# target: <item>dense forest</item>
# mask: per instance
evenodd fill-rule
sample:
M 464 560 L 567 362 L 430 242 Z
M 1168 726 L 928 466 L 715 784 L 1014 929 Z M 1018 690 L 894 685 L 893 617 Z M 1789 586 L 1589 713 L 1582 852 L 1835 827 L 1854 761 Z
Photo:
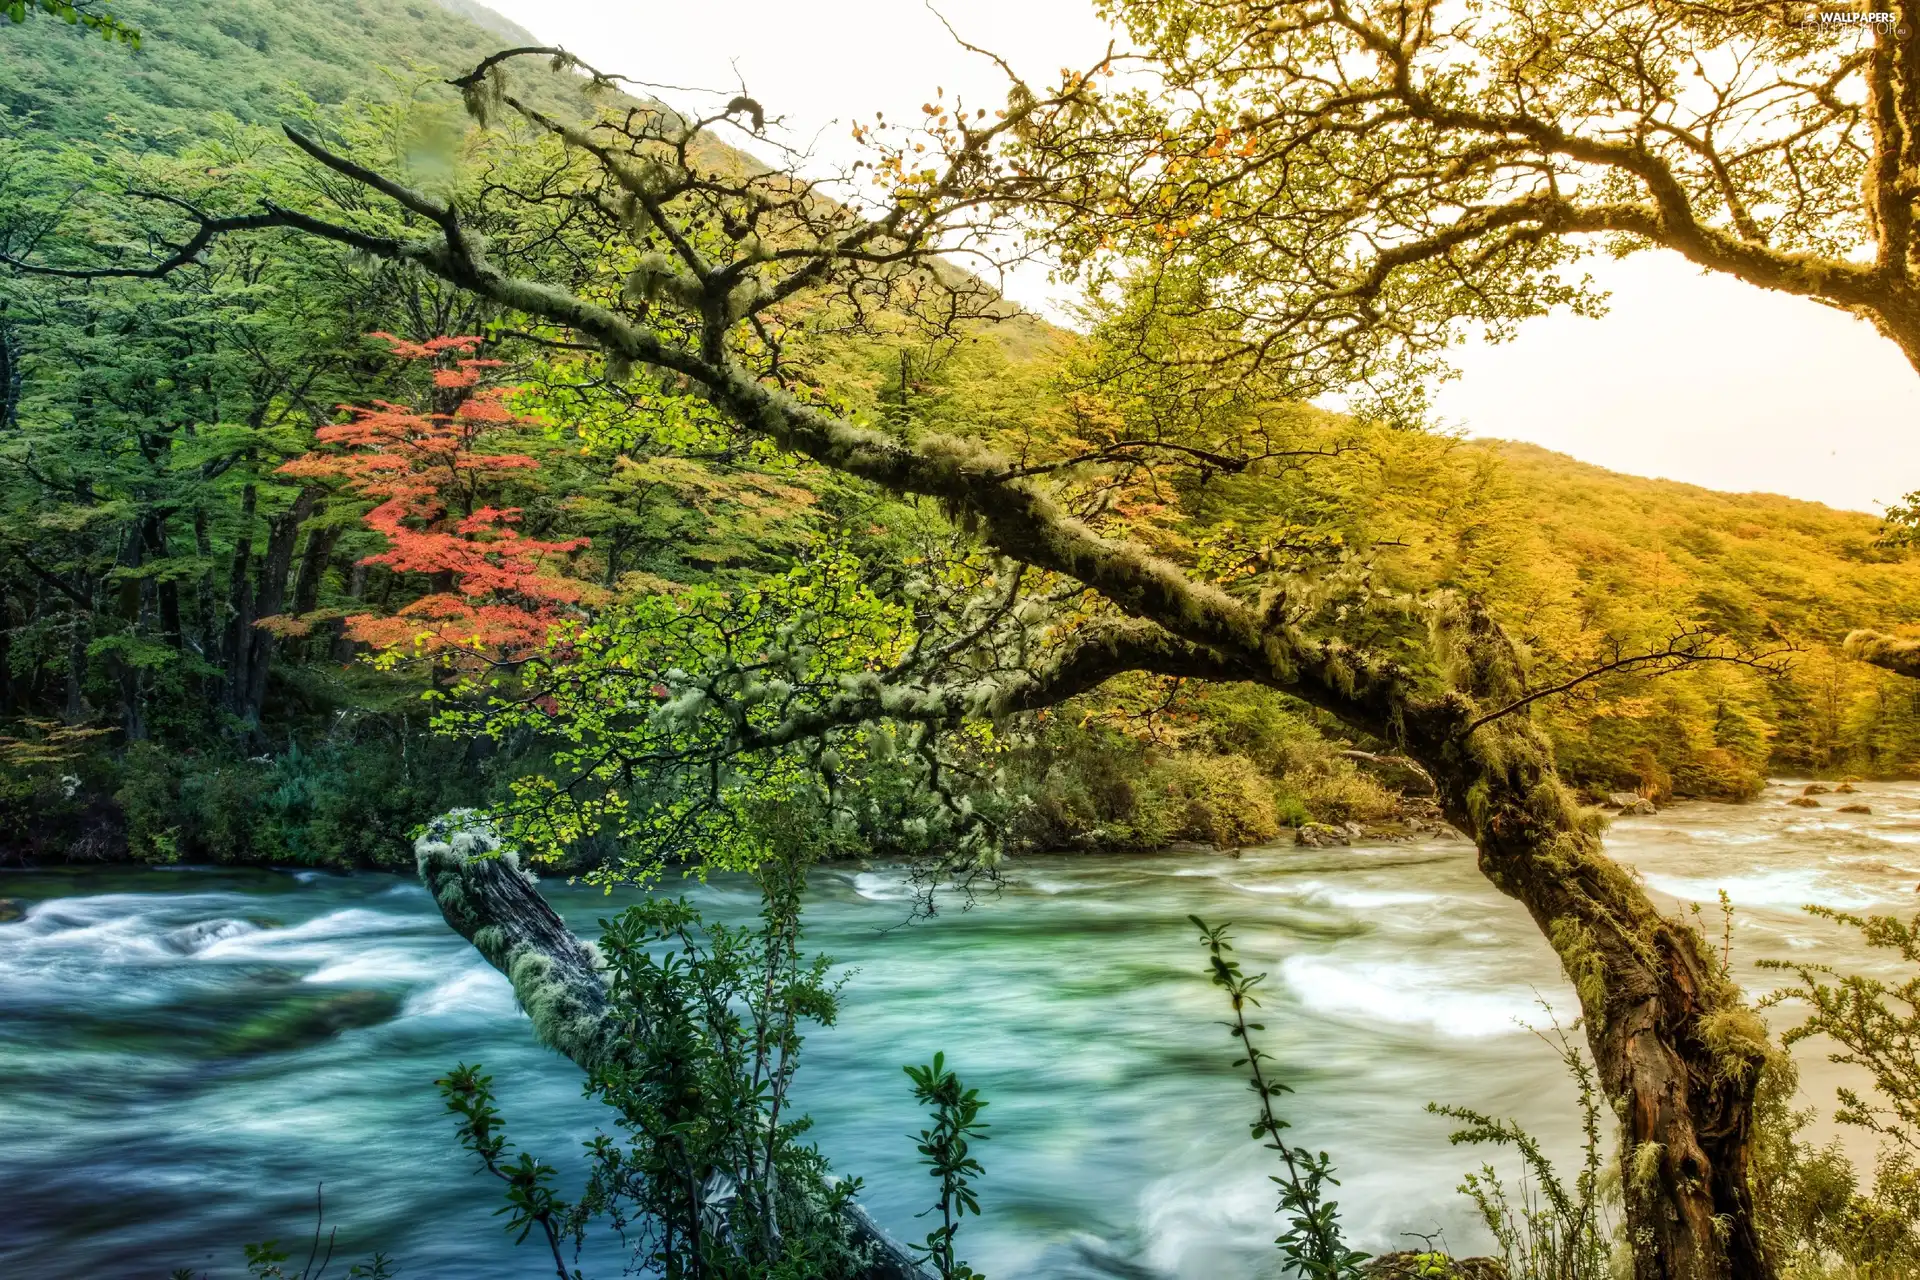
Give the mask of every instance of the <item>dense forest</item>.
M 1621 1117 L 1621 1256 L 1644 1279 L 1777 1275 L 1771 1256 L 1826 1260 L 1864 1214 L 1890 1267 L 1917 1257 L 1910 1169 L 1896 1159 L 1871 1195 L 1791 1141 L 1778 1047 L 1703 934 L 1666 916 L 1600 846 L 1602 798 L 1751 800 L 1771 773 L 1861 779 L 1920 775 L 1920 686 L 1886 657 L 1920 610 L 1912 521 L 1616 475 L 1534 448 L 1432 430 L 1422 396 L 1465 320 L 1502 330 L 1559 305 L 1598 306 L 1571 274 L 1567 236 L 1604 234 L 1871 316 L 1889 341 L 1920 352 L 1909 283 L 1824 254 L 1869 233 L 1892 246 L 1912 214 L 1854 208 L 1856 145 L 1804 139 L 1865 128 L 1832 86 L 1879 63 L 1737 5 L 1590 27 L 1576 4 L 1520 7 L 1441 37 L 1426 4 L 1244 6 L 1117 0 L 1103 11 L 1142 48 L 1161 89 L 1108 88 L 1105 62 L 982 106 L 935 93 L 919 121 L 854 126 L 869 160 L 837 181 L 811 177 L 753 97 L 667 104 L 467 2 L 15 4 L 0 36 L 0 837 L 13 860 L 418 867 L 446 921 L 510 980 L 539 1040 L 580 1065 L 636 1145 L 598 1145 L 588 1197 L 569 1208 L 503 1138 L 486 1078 L 462 1069 L 440 1083 L 467 1150 L 506 1187 L 514 1227 L 552 1247 L 600 1213 L 652 1223 L 648 1259 L 670 1275 L 872 1274 L 886 1248 L 781 1109 L 801 1021 L 831 1021 L 834 988 L 799 950 L 805 868 L 834 857 L 908 860 L 926 894 L 975 891 L 1021 852 L 1308 843 L 1448 825 L 1473 838 L 1486 879 L 1525 907 L 1574 984 L 1592 1065 L 1567 1041 L 1592 1137 L 1577 1209 L 1540 1210 L 1556 1277 L 1598 1277 L 1613 1246 L 1596 1229 L 1600 1097 Z M 1629 145 L 1598 129 L 1622 41 L 1656 81 L 1733 49 L 1807 99 L 1793 129 L 1729 163 L 1670 120 Z M 1227 931 L 1196 921 L 1261 1107 L 1252 1133 L 1283 1156 L 1281 1253 L 1294 1273 L 1334 1280 L 1370 1264 L 1341 1240 L 1327 1159 L 1289 1146 Z M 759 932 L 729 933 L 658 897 L 583 944 L 544 903 L 521 861 L 607 884 L 653 884 L 670 868 L 753 874 L 766 900 Z M 910 1072 L 943 1214 L 920 1261 L 953 1280 L 980 1104 L 938 1058 Z M 1086 291 L 1073 329 L 1022 316 L 981 274 L 1014 227 Z M 1880 993 L 1800 972 L 1822 1030 L 1844 1039 Z M 1373 58 L 1378 86 L 1343 97 L 1310 68 Z M 1447 58 L 1526 72 L 1453 79 Z M 1536 79 L 1566 97 L 1535 120 Z M 1911 932 L 1868 935 L 1916 960 Z M 1775 189 L 1780 150 L 1803 185 Z
M 381 491 L 346 471 L 289 473 L 346 404 L 429 400 L 421 373 L 367 334 L 425 338 L 476 331 L 496 360 L 503 321 L 455 292 L 285 236 L 219 248 L 192 277 L 71 284 L 15 276 L 5 284 L 7 370 L 5 776 L 10 847 L 43 855 L 345 862 L 401 861 L 412 824 L 447 805 L 497 799 L 534 746 L 514 742 L 484 759 L 428 731 L 426 663 L 359 661 L 399 647 L 400 631 L 346 619 L 419 614 L 444 597 L 527 605 L 511 583 L 483 590 L 429 550 L 406 559 L 368 515 Z M 1611 679 L 1547 712 L 1564 774 L 1592 791 L 1741 798 L 1769 772 L 1901 777 L 1920 764 L 1913 686 L 1839 652 L 1849 630 L 1913 615 L 1920 573 L 1869 516 L 1610 475 L 1530 448 L 1399 432 L 1290 409 L 1287 431 L 1331 455 L 1276 474 L 1219 475 L 1153 502 L 1139 525 L 1173 553 L 1199 556 L 1226 578 L 1262 556 L 1368 574 L 1389 591 L 1473 591 L 1541 658 L 1536 680 L 1700 626 L 1750 645 L 1802 649 L 1785 676 L 1730 667 Z M 511 164 L 473 139 L 455 142 L 457 101 L 434 72 L 534 38 L 482 10 L 374 4 L 267 6 L 234 2 L 205 7 L 119 6 L 145 38 L 135 53 L 40 22 L 11 32 L 0 79 L 5 138 L 3 249 L 76 263 L 104 243 L 132 262 L 155 233 L 114 194 L 133 186 L 228 202 L 314 189 L 269 125 L 289 117 L 403 158 L 453 146 L 467 165 Z M 582 545 L 527 558 L 529 581 L 557 575 L 597 593 L 725 583 L 829 547 L 872 561 L 927 533 L 927 516 L 859 495 L 807 464 L 689 458 L 678 440 L 633 439 L 583 420 L 657 409 L 702 425 L 676 397 L 606 399 L 567 359 L 532 356 L 523 344 L 490 385 L 557 384 L 461 447 L 530 460 L 465 492 L 463 501 L 513 509 L 529 542 Z M 1011 738 L 1027 847 L 1150 847 L 1181 838 L 1228 844 L 1271 839 L 1284 825 L 1391 819 L 1397 798 L 1339 751 L 1380 746 L 1269 694 L 1145 688 L 1095 692 Z M 1066 440 L 1126 406 L 1094 403 L 1077 383 L 1086 341 L 1019 320 L 952 342 L 865 338 L 826 355 L 861 416 L 905 428 Z M 555 80 L 543 91 L 576 113 L 589 109 L 576 86 Z

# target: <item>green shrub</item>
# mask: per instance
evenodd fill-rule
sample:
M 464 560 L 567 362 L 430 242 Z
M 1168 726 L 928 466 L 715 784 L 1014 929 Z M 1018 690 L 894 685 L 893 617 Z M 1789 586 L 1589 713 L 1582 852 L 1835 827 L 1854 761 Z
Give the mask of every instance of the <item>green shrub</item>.
M 1159 761 L 1151 779 L 1165 794 L 1174 816 L 1172 827 L 1178 838 L 1209 843 L 1220 848 L 1234 848 L 1272 841 L 1279 829 L 1272 779 L 1242 755 L 1206 756 L 1182 755 Z
M 137 742 L 128 749 L 121 763 L 121 782 L 113 797 L 125 821 L 128 854 L 136 860 L 165 863 L 180 860 L 180 836 L 183 817 L 180 804 L 181 768 L 179 759 L 151 742 Z
M 1868 1094 L 1847 1086 L 1838 1090 L 1837 1121 L 1877 1133 L 1882 1140 L 1870 1193 L 1861 1189 L 1857 1173 L 1836 1142 L 1816 1149 L 1799 1138 L 1815 1113 L 1790 1107 L 1798 1081 L 1790 1056 L 1778 1053 L 1761 1077 L 1757 1100 L 1753 1175 L 1758 1221 L 1784 1276 L 1792 1280 L 1890 1280 L 1920 1273 L 1920 1064 L 1912 1049 L 1920 1032 L 1920 917 L 1858 916 L 1816 907 L 1807 910 L 1858 930 L 1868 946 L 1896 953 L 1907 968 L 1897 983 L 1859 974 L 1841 974 L 1826 966 L 1762 959 L 1762 967 L 1792 974 L 1795 984 L 1766 996 L 1763 1006 L 1794 999 L 1808 1011 L 1804 1022 L 1783 1037 L 1786 1047 L 1819 1035 L 1831 1041 L 1830 1060 L 1866 1070 L 1873 1084 Z

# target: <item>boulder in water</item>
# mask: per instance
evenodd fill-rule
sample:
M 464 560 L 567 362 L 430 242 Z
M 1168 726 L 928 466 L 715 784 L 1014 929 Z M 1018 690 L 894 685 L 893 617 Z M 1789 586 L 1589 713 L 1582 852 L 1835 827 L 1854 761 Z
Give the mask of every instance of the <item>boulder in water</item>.
M 1843 781 L 1833 789 L 1835 794 L 1854 794 L 1857 789 L 1851 781 Z
M 1868 804 L 1854 803 L 1841 806 L 1836 812 L 1855 814 L 1871 814 L 1872 810 Z
M 380 1024 L 397 1016 L 402 1004 L 401 996 L 393 992 L 363 989 L 351 989 L 333 992 L 313 993 L 304 992 L 279 1002 L 219 1037 L 218 1048 L 224 1053 L 236 1055 L 290 1051 L 318 1043 L 344 1032 Z
M 1791 798 L 1787 803 L 1791 806 L 1805 808 L 1817 808 L 1821 807 L 1818 801 L 1810 796 L 1803 795 Z
M 1607 807 L 1617 809 L 1624 815 L 1643 815 L 1657 812 L 1656 807 L 1651 800 L 1637 793 L 1625 792 L 1615 792 L 1608 795 L 1605 803 Z
M 1307 823 L 1298 829 L 1295 839 L 1296 845 L 1314 848 L 1324 848 L 1350 845 L 1352 836 L 1344 829 L 1321 823 Z
M 1814 796 L 1828 793 L 1831 789 L 1822 784 L 1816 783 L 1806 785 L 1802 790 L 1802 796 Z
M 10 923 L 24 919 L 26 913 L 20 903 L 14 899 L 0 898 L 0 924 Z

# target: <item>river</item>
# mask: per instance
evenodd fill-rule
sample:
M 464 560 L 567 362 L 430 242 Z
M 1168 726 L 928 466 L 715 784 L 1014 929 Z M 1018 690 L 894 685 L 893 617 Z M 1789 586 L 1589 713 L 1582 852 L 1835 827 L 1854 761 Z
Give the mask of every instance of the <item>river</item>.
M 1296 1142 L 1334 1154 L 1342 1213 L 1357 1243 L 1378 1250 L 1433 1238 L 1464 1254 L 1488 1243 L 1456 1184 L 1489 1153 L 1447 1144 L 1448 1123 L 1424 1112 L 1430 1099 L 1515 1117 L 1567 1160 L 1577 1147 L 1573 1090 L 1552 1050 L 1522 1024 L 1544 1025 L 1541 1000 L 1571 1017 L 1572 994 L 1522 910 L 1480 879 L 1465 841 L 1432 840 L 1337 849 L 1022 859 L 999 894 L 908 924 L 909 887 L 899 870 L 821 870 L 809 888 L 808 941 L 850 971 L 840 1024 L 808 1039 L 799 1090 L 834 1167 L 866 1179 L 865 1203 L 897 1236 L 918 1238 L 930 1186 L 907 1135 L 920 1126 L 900 1065 L 941 1051 L 989 1100 L 982 1218 L 966 1222 L 960 1252 L 991 1277 L 1222 1279 L 1275 1275 L 1269 1153 L 1248 1139 L 1249 1102 L 1188 915 L 1233 921 L 1247 968 L 1269 971 L 1263 1042 L 1297 1092 L 1285 1102 Z M 186 868 L 0 871 L 0 892 L 27 909 L 0 933 L 0 1272 L 22 1280 L 163 1278 L 176 1266 L 237 1278 L 243 1241 L 306 1242 L 320 1185 L 341 1258 L 385 1248 L 410 1280 L 541 1276 L 539 1256 L 502 1232 L 492 1184 L 470 1176 L 432 1081 L 455 1062 L 481 1062 L 495 1078 L 511 1136 L 577 1178 L 579 1145 L 602 1119 L 572 1066 L 532 1044 L 505 982 L 442 924 L 422 888 L 400 877 Z M 1730 892 L 1738 908 L 1733 960 L 1751 990 L 1776 984 L 1752 965 L 1767 955 L 1874 967 L 1846 931 L 1800 912 L 1808 902 L 1861 911 L 1911 911 L 1920 874 L 1920 784 L 1863 784 L 1870 816 L 1788 807 L 1799 784 L 1778 783 L 1748 806 L 1689 804 L 1615 823 L 1608 844 L 1670 906 Z M 549 882 L 548 893 L 578 929 L 620 908 L 623 898 Z M 685 887 L 712 916 L 743 920 L 757 904 L 739 882 Z M 1830 1112 L 1835 1076 L 1814 1045 L 1802 1052 L 1809 1101 Z M 620 1275 L 620 1254 L 605 1241 L 584 1255 L 589 1276 Z

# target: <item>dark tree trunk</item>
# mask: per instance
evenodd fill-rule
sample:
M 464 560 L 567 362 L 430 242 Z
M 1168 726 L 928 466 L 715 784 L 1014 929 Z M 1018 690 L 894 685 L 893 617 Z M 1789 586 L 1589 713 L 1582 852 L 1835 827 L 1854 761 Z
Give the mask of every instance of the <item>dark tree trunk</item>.
M 0 302 L 0 433 L 9 432 L 18 425 L 18 408 L 24 384 L 24 370 L 23 353 L 13 329 L 5 323 L 3 316 L 5 304 Z
M 321 587 L 333 550 L 342 532 L 336 527 L 314 529 L 309 533 L 301 558 L 293 595 L 292 613 L 297 617 L 310 614 L 317 608 Z M 331 643 L 331 633 L 323 633 L 306 641 L 305 651 L 310 658 L 315 651 L 325 652 Z
M 310 533 L 302 553 L 300 568 L 295 585 L 293 611 L 297 616 L 309 613 L 317 607 L 319 593 L 329 558 L 340 536 L 338 528 L 315 529 Z
M 128 741 L 141 741 L 147 736 L 142 700 L 141 670 L 120 650 L 108 652 L 108 664 L 119 690 L 122 712 L 123 733 Z M 137 636 L 141 630 L 149 589 L 147 579 L 130 572 L 122 578 L 119 591 L 119 613 L 127 631 Z M 120 560 L 121 568 L 137 570 L 144 566 L 146 516 L 141 515 L 127 533 Z
M 345 634 L 344 622 L 336 621 L 332 625 L 331 659 L 344 664 L 352 659 L 355 649 L 355 642 Z M 368 580 L 369 566 L 362 561 L 355 561 L 349 573 L 346 593 L 349 599 L 357 601 L 364 597 Z
M 6 626 L 0 628 L 0 714 L 10 715 L 26 708 L 16 697 L 16 684 L 12 673 L 11 652 L 11 636 L 14 630 L 11 617 L 5 617 Z M 0 583 L 0 600 L 5 600 L 5 606 L 10 615 L 12 594 L 8 589 L 10 584 Z
M 221 661 L 225 671 L 222 701 L 228 710 L 237 714 L 247 682 L 247 663 L 253 626 L 253 604 L 251 571 L 253 527 L 257 500 L 257 488 L 251 483 L 244 488 L 241 509 L 241 530 L 230 567 L 228 615 L 221 650 Z
M 128 742 L 142 741 L 148 736 L 142 703 L 140 668 L 116 656 L 111 664 L 120 692 L 123 716 L 123 731 Z
M 277 643 L 276 634 L 257 625 L 258 620 L 279 615 L 285 603 L 289 576 L 299 531 L 313 510 L 317 496 L 315 490 L 303 489 L 289 510 L 271 519 L 267 548 L 260 565 L 260 577 L 255 592 L 257 613 L 251 622 L 242 699 L 236 711 L 250 732 L 257 731 L 272 657 Z

